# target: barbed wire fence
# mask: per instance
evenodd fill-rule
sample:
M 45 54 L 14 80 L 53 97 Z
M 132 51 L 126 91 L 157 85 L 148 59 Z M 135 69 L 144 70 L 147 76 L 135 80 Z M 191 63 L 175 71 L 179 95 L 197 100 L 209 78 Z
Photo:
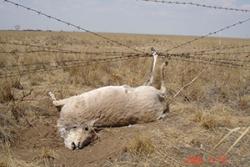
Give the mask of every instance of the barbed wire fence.
M 45 46 L 30 44 L 25 44 L 16 42 L 12 42 L 0 41 L 0 44 L 9 45 L 13 45 L 29 47 L 36 48 L 40 48 L 43 50 L 17 51 L 2 51 L 1 53 L 11 54 L 20 53 L 50 52 L 53 53 L 78 54 L 91 54 L 95 55 L 102 54 L 119 54 L 123 56 L 116 56 L 107 58 L 97 59 L 91 59 L 87 61 L 79 60 L 62 61 L 58 64 L 64 64 L 61 66 L 52 66 L 52 68 L 60 68 L 73 66 L 78 65 L 88 64 L 102 62 L 112 62 L 138 58 L 143 57 L 150 57 L 150 55 L 142 51 L 124 44 L 120 42 L 94 32 L 71 23 L 47 14 L 32 8 L 14 2 L 9 0 L 5 0 L 3 1 L 16 6 L 38 14 L 62 23 L 67 25 L 92 34 L 109 42 L 114 43 L 120 46 L 125 47 L 133 51 L 134 52 L 100 52 L 102 53 L 94 52 L 87 52 L 61 49 Z M 199 63 L 208 64 L 227 67 L 232 68 L 243 68 L 248 70 L 249 66 L 242 65 L 250 60 L 244 60 L 221 58 L 212 58 L 200 57 L 206 55 L 219 55 L 240 54 L 245 53 L 250 54 L 247 52 L 221 53 L 221 50 L 242 48 L 249 47 L 250 45 L 233 46 L 217 47 L 211 49 L 192 52 L 182 53 L 173 53 L 171 54 L 168 52 L 176 49 L 190 44 L 194 42 L 208 37 L 217 34 L 221 32 L 250 21 L 250 18 L 239 21 L 233 24 L 224 27 L 216 31 L 207 33 L 206 35 L 201 36 L 180 44 L 171 48 L 166 50 L 165 53 L 161 53 L 161 57 L 173 59 L 179 61 L 184 61 L 194 63 Z M 18 75 L 24 75 L 29 73 L 29 72 L 50 71 L 43 68 L 50 63 L 38 63 L 18 65 L 7 66 L 3 67 L 3 71 L 9 68 L 20 67 L 44 66 L 39 69 L 39 68 L 32 71 L 28 70 L 19 71 L 18 74 L 14 72 L 9 72 L 4 74 L 0 74 L 0 78 L 8 77 L 12 77 Z M 230 10 L 239 11 L 244 12 L 239 9 L 226 8 L 215 6 L 211 6 L 199 4 L 183 2 L 181 3 L 177 1 L 152 1 L 157 2 L 175 4 L 190 5 L 194 5 L 200 7 L 205 7 L 217 9 Z M 65 65 L 65 63 L 73 63 L 75 64 Z M 219 51 L 215 53 L 211 53 L 211 52 Z M 248 11 L 243 10 L 247 13 Z M 142 1 L 148 1 L 144 0 Z
M 166 53 L 160 53 L 158 54 L 162 57 L 167 58 L 179 61 L 183 61 L 187 62 L 196 63 L 208 64 L 218 66 L 232 68 L 243 68 L 249 71 L 250 67 L 248 66 L 243 65 L 243 63 L 249 63 L 250 60 L 240 60 L 236 59 L 220 58 L 212 58 L 202 57 L 200 56 L 209 55 L 216 55 L 220 54 L 224 55 L 235 54 L 250 53 L 250 52 L 241 52 L 225 53 L 227 52 L 219 53 L 211 53 L 207 52 L 199 53 L 194 53 L 190 52 L 192 53 L 178 53 L 174 54 Z M 112 56 L 104 58 L 100 58 L 84 60 L 71 60 L 56 62 L 60 65 L 53 66 L 55 67 L 52 66 L 52 68 L 58 68 L 60 69 L 64 67 L 74 67 L 79 65 L 79 66 L 88 64 L 89 65 L 100 62 L 102 63 L 113 62 L 122 61 L 131 59 L 135 59 L 143 57 L 149 57 L 152 55 L 148 54 L 136 54 L 120 52 L 114 52 L 114 54 L 118 54 L 117 53 L 121 54 L 121 56 Z M 11 69 L 21 67 L 33 67 L 31 66 L 38 68 L 38 69 L 33 70 L 27 69 L 29 70 L 22 70 L 17 73 L 13 72 L 6 73 L 4 74 L 0 74 L 0 78 L 9 77 L 13 77 L 19 75 L 23 75 L 31 73 L 39 72 L 43 71 L 51 71 L 51 69 L 47 68 L 49 70 L 46 70 L 46 68 L 51 62 L 43 62 L 39 63 L 35 63 L 18 65 L 11 65 L 2 67 L 2 71 L 3 70 L 9 71 Z M 81 52 L 87 54 L 101 55 L 105 54 L 102 52 Z M 74 63 L 69 65 L 65 65 L 65 63 Z M 43 66 L 39 68 L 37 67 L 37 66 Z M 109 53 L 113 53 L 111 52 L 106 52 Z M 238 63 L 240 62 L 241 64 Z
M 115 57 L 98 59 L 82 60 L 78 60 L 60 61 L 60 63 L 61 65 L 50 66 L 51 62 L 43 63 L 39 63 L 27 64 L 25 65 L 29 67 L 31 66 L 35 66 L 35 69 L 29 69 L 21 70 L 13 72 L 6 73 L 2 74 L 0 74 L 0 78 L 11 77 L 16 77 L 20 75 L 24 75 L 32 73 L 46 72 L 46 71 L 48 72 L 56 70 L 65 69 L 63 68 L 81 67 L 83 66 L 109 62 L 110 63 L 119 61 L 123 61 L 128 60 L 141 58 L 145 57 L 149 57 L 150 55 L 147 54 L 143 55 L 138 55 L 138 54 L 136 55 L 121 56 Z M 19 67 L 21 66 L 16 65 L 15 67 Z M 37 67 L 37 66 L 41 66 L 42 67 Z M 11 68 L 11 66 L 8 67 Z M 66 64 L 69 63 L 71 64 Z
M 1 69 L 10 72 L 5 72 L 4 74 L 0 74 L 0 78 L 11 77 L 15 77 L 19 75 L 24 75 L 32 73 L 41 72 L 52 71 L 58 69 L 74 67 L 79 67 L 87 65 L 91 65 L 101 63 L 107 63 L 121 61 L 125 61 L 133 59 L 144 58 L 150 57 L 152 55 L 148 54 L 143 54 L 145 55 L 137 54 L 129 54 L 131 55 L 121 56 L 117 56 L 106 58 L 89 59 L 85 60 L 73 60 L 61 61 L 56 64 L 58 65 L 50 65 L 54 63 L 50 62 L 34 63 L 29 64 L 15 65 L 6 66 Z M 249 60 L 247 61 L 239 61 L 228 59 L 230 60 L 225 61 L 225 59 L 214 58 L 198 57 L 192 55 L 192 57 L 189 53 L 173 54 L 166 54 L 160 53 L 158 54 L 162 57 L 167 57 L 171 60 L 172 59 L 178 61 L 194 63 L 199 63 L 207 65 L 212 65 L 221 67 L 234 68 L 240 68 L 246 70 L 250 70 L 250 66 L 245 65 L 242 63 L 250 62 Z M 19 68 L 22 68 L 25 67 L 29 69 L 20 70 Z M 16 67 L 15 71 L 12 70 Z

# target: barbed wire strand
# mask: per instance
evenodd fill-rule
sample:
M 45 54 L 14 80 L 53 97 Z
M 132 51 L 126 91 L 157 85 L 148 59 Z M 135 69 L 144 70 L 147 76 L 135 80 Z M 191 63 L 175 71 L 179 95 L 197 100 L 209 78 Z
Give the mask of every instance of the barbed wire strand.
M 224 67 L 232 69 L 241 69 L 250 71 L 250 68 L 244 66 L 239 64 L 233 64 L 225 62 L 215 62 L 202 60 L 198 60 L 182 59 L 178 57 L 175 57 L 170 59 L 177 61 L 181 61 L 191 63 L 199 64 L 208 65 L 212 65 L 218 67 L 222 67 L 220 68 Z
M 0 78 L 11 77 L 15 77 L 32 73 L 41 72 L 49 71 L 54 70 L 58 70 L 64 68 L 78 67 L 78 65 L 82 66 L 83 65 L 90 65 L 94 63 L 100 63 L 115 62 L 120 61 L 131 60 L 131 58 L 136 59 L 138 58 L 149 57 L 146 53 L 144 56 L 133 56 L 133 55 L 125 57 L 117 57 L 105 59 L 96 59 L 89 61 L 90 60 L 84 61 L 77 61 L 74 63 L 68 65 L 54 66 L 55 67 L 51 66 L 53 69 L 49 68 L 50 69 L 45 69 L 46 67 L 42 64 L 40 64 L 44 66 L 42 68 L 34 69 L 27 69 L 16 72 L 12 72 L 3 74 L 0 74 Z M 66 63 L 62 61 L 61 60 L 60 64 Z
M 189 55 L 190 54 L 171 54 L 171 56 L 168 54 L 159 53 L 160 57 L 162 57 L 170 59 L 181 59 L 185 61 L 187 60 L 190 61 L 202 62 L 202 61 L 209 64 L 221 65 L 225 65 L 227 66 L 229 65 L 231 67 L 244 68 L 248 70 L 248 67 L 250 67 L 250 66 L 246 66 L 246 65 L 236 63 L 228 61 L 224 61 L 218 60 L 215 58 L 198 57 Z
M 249 21 L 250 21 L 250 18 L 247 18 L 247 19 L 239 21 L 235 23 L 224 27 L 216 31 L 207 33 L 206 35 L 200 36 L 186 42 L 180 44 L 171 48 L 166 50 L 166 52 L 168 52 L 181 47 L 188 45 L 194 42 L 208 37 L 212 35 L 218 34 L 220 32 L 230 29 L 234 27 L 245 23 Z
M 250 13 L 250 10 L 246 9 L 242 9 L 236 8 L 225 7 L 213 5 L 202 4 L 200 3 L 190 2 L 174 1 L 160 0 L 139 0 L 141 1 L 151 2 L 160 3 L 167 4 L 182 5 L 189 5 L 198 7 L 207 8 L 219 10 L 235 11 L 238 12 Z M 136 0 L 138 1 L 140 1 L 138 0 Z
M 215 47 L 207 49 L 203 49 L 198 51 L 189 52 L 191 53 L 195 53 L 193 54 L 200 53 L 204 53 L 217 51 L 221 52 L 219 51 L 225 50 L 240 49 L 250 47 L 250 44 L 246 44 L 246 45 L 230 46 L 225 46 L 227 45 Z
M 80 52 L 81 51 L 68 50 L 55 48 L 47 46 L 38 45 L 32 44 L 23 43 L 13 42 L 8 42 L 0 41 L 0 44 L 7 45 L 14 45 L 19 46 L 34 47 L 44 49 L 46 49 L 42 51 L 47 52 L 55 52 L 66 53 L 75 54 L 79 54 Z
M 129 55 L 116 56 L 101 58 L 94 58 L 82 60 L 76 59 L 78 60 L 67 60 L 56 62 L 56 63 L 64 63 L 81 62 L 96 62 L 106 60 L 120 59 L 127 58 L 135 58 L 146 57 L 150 57 L 150 55 L 148 54 L 127 54 Z M 10 68 L 21 67 L 37 66 L 42 65 L 47 65 L 55 63 L 55 62 L 41 62 L 37 63 L 34 63 L 18 65 L 17 64 L 15 65 L 11 65 L 5 66 L 1 68 L 0 69 Z
M 250 57 L 250 52 L 222 52 L 208 53 L 210 52 L 206 53 L 194 53 L 190 52 L 192 53 L 181 53 L 184 55 L 190 55 L 201 58 L 199 57 L 210 56 L 217 56 L 221 55 L 226 56 L 233 55 L 239 57 L 241 55 L 248 54 L 248 55 L 244 57 Z M 228 58 L 218 57 L 214 58 L 212 57 L 209 59 L 213 59 L 225 61 L 232 61 L 245 63 L 250 62 L 250 59 L 243 58 L 243 59 Z
M 55 53 L 72 54 L 97 54 L 97 52 L 83 51 L 69 50 L 61 49 L 50 47 L 39 45 L 30 44 L 24 43 L 10 42 L 6 42 L 0 41 L 0 44 L 11 45 L 24 46 L 28 47 L 32 47 L 44 49 L 45 50 L 34 50 L 22 51 L 18 50 L 6 51 L 0 51 L 0 53 L 12 54 L 17 53 L 50 53 Z M 137 54 L 137 52 L 128 52 L 108 51 L 104 51 L 99 53 L 110 54 Z
M 52 50 L 53 51 L 49 50 L 34 50 L 26 51 L 14 50 L 12 51 L 0 51 L 0 54 L 22 54 L 39 53 L 57 53 L 68 54 L 72 54 L 89 55 L 98 55 L 115 54 L 125 55 L 128 54 L 137 54 L 139 53 L 133 52 L 111 51 L 98 52 L 86 51 L 80 51 L 76 53 L 68 52 Z
M 100 34 L 89 30 L 80 26 L 58 18 L 47 14 L 37 10 L 23 5 L 9 0 L 2 0 L 5 2 L 27 10 L 35 13 L 48 18 L 64 24 L 75 28 L 81 31 L 83 31 L 91 34 L 95 36 L 103 39 L 110 42 L 118 45 L 121 46 L 125 47 L 129 49 L 137 52 L 144 53 L 144 52 L 135 48 L 129 46 L 120 42 L 109 38 Z

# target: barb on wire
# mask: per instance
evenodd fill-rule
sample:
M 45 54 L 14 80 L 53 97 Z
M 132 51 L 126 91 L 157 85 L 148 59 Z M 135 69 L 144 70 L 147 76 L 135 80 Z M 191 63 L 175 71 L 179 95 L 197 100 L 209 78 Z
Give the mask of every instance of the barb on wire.
M 23 5 L 9 0 L 2 0 L 5 2 L 27 10 L 35 13 L 48 18 L 64 24 L 75 28 L 81 31 L 83 31 L 91 34 L 95 36 L 103 39 L 109 42 L 116 44 L 120 46 L 122 46 L 137 52 L 144 53 L 143 51 L 137 49 L 124 44 L 118 41 L 114 40 L 102 35 L 95 32 L 89 30 L 80 26 L 58 18 L 47 14 L 37 10 Z
M 225 7 L 213 5 L 201 4 L 202 3 L 188 2 L 175 1 L 161 0 L 142 0 L 140 1 L 153 2 L 167 4 L 182 5 L 189 5 L 198 7 L 207 8 L 221 10 L 234 11 L 239 12 L 250 13 L 250 10 L 246 9 L 232 8 Z
M 173 47 L 165 51 L 168 52 L 178 48 L 188 45 L 194 42 L 208 37 L 219 33 L 220 32 L 230 29 L 234 27 L 245 23 L 249 21 L 250 21 L 250 17 L 244 20 L 239 21 L 235 23 L 224 27 L 216 31 L 207 33 L 206 35 L 200 36 L 186 42 L 182 43 L 179 45 Z

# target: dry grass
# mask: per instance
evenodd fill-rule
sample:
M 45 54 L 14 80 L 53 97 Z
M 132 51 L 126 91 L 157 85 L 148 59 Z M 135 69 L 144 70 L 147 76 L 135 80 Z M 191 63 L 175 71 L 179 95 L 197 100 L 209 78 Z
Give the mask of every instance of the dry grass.
M 49 148 L 42 148 L 41 152 L 39 157 L 42 159 L 49 159 L 47 160 L 51 159 L 55 159 L 57 156 L 57 155 L 54 150 L 53 150 Z
M 128 152 L 136 156 L 148 156 L 154 152 L 155 151 L 155 147 L 153 143 L 150 139 L 150 138 L 143 136 L 139 135 L 141 136 L 138 136 L 131 140 L 128 144 L 124 149 L 125 152 Z
M 239 108 L 242 110 L 246 110 L 250 108 L 250 95 L 246 95 L 242 97 L 241 97 L 239 101 Z
M 230 118 L 229 113 L 225 111 L 225 108 L 222 108 L 225 106 L 220 106 L 218 103 L 218 106 L 215 106 L 209 110 L 199 109 L 195 112 L 193 119 L 193 121 L 198 123 L 203 127 L 207 129 L 211 129 L 212 130 L 218 127 L 231 127 L 232 124 Z
M 3 102 L 8 102 L 14 99 L 14 98 L 11 88 L 12 88 L 12 84 L 7 82 L 7 83 L 4 81 L 1 82 L 0 95 L 0 101 Z
M 1 146 L 5 154 L 4 155 L 0 157 L 0 167 L 39 167 L 39 165 L 34 162 L 30 163 L 24 161 L 16 158 L 14 157 L 12 152 L 11 151 L 10 146 L 7 144 Z
M 166 84 L 168 88 L 174 92 L 192 80 L 202 69 L 206 69 L 203 75 L 187 89 L 182 92 L 182 94 L 173 105 L 171 109 L 173 115 L 164 126 L 169 126 L 173 128 L 166 133 L 168 138 L 163 140 L 162 136 L 158 136 L 157 141 L 146 135 L 138 136 L 131 140 L 126 147 L 126 152 L 130 155 L 126 162 L 118 160 L 110 166 L 178 166 L 178 163 L 174 162 L 177 157 L 181 157 L 182 144 L 191 145 L 190 140 L 197 140 L 199 143 L 207 141 L 206 145 L 213 145 L 225 131 L 219 133 L 218 129 L 249 125 L 250 99 L 250 75 L 249 71 L 241 69 L 226 68 L 195 63 L 191 63 L 179 61 L 169 60 L 169 64 L 166 69 Z M 18 78 L 9 79 L 5 78 L 0 80 L 0 105 L 1 109 L 0 116 L 0 137 L 1 141 L 15 142 L 19 140 L 15 135 L 18 130 L 17 125 L 29 131 L 27 124 L 28 120 L 32 120 L 36 123 L 42 123 L 46 116 L 46 122 L 50 122 L 49 127 L 56 124 L 50 114 L 53 108 L 48 100 L 47 95 L 47 91 L 53 91 L 58 98 L 66 97 L 98 87 L 109 85 L 120 85 L 127 84 L 133 86 L 138 86 L 145 82 L 147 76 L 149 71 L 150 59 L 146 58 L 139 58 L 124 61 L 100 63 L 95 63 L 72 68 L 64 68 L 57 70 L 49 70 L 45 72 L 28 74 Z M 29 43 L 58 48 L 84 51 L 105 52 L 113 51 L 122 52 L 131 52 L 127 48 L 119 47 L 85 33 L 27 32 L 12 32 L 5 31 L 0 33 L 2 41 L 12 42 L 17 41 L 21 43 Z M 39 53 L 21 54 L 17 51 L 36 50 L 36 48 L 8 45 L 3 46 L 0 51 L 11 51 L 11 54 L 0 54 L 0 73 L 15 71 L 16 72 L 24 70 L 27 71 L 42 68 L 39 65 L 30 67 L 24 66 L 20 66 L 24 64 L 50 62 L 46 67 L 63 65 L 62 61 L 67 60 L 87 60 L 91 58 L 101 58 L 109 56 L 121 56 L 110 54 L 96 55 L 80 54 L 82 55 L 58 53 Z M 192 39 L 192 37 L 164 36 L 156 36 L 117 34 L 103 34 L 111 38 L 120 42 L 149 53 L 152 46 L 161 52 L 176 45 Z M 208 38 L 196 42 L 191 45 L 175 50 L 175 52 L 187 52 L 203 50 L 218 46 L 218 38 Z M 52 148 L 38 148 L 41 153 L 39 156 L 40 165 L 46 166 L 53 165 L 56 155 Z M 228 39 L 220 39 L 222 45 L 231 45 L 233 46 L 249 44 L 249 40 L 235 39 L 226 38 Z M 219 58 L 237 58 L 243 60 L 249 59 L 246 54 L 240 54 L 238 55 L 215 55 Z M 171 147 L 177 146 L 179 150 L 165 148 L 161 148 L 161 146 L 171 140 L 176 144 Z M 20 103 L 16 101 L 21 98 L 24 92 L 32 89 L 35 90 L 29 96 Z M 10 65 L 20 65 L 18 69 L 1 69 Z M 227 50 L 224 52 L 235 52 L 240 50 Z M 239 147 L 235 154 L 243 148 Z M 165 61 L 161 58 L 159 64 Z M 250 51 L 248 47 L 243 51 Z M 11 107 L 10 102 L 16 105 Z
M 10 102 L 10 101 L 14 100 L 14 96 L 13 89 L 23 89 L 23 86 L 22 86 L 19 78 L 7 78 L 5 79 L 1 79 L 0 82 L 1 87 L 0 88 L 0 103 Z
M 45 148 L 45 147 L 41 149 L 40 152 L 40 153 L 36 159 L 35 157 L 36 161 L 40 162 L 41 165 L 45 167 L 50 167 L 55 166 L 54 163 L 54 161 L 58 156 L 54 150 L 49 148 Z
M 5 143 L 8 142 L 13 143 L 15 141 L 18 128 L 17 124 L 13 117 L 12 116 L 11 112 L 7 112 L 9 113 L 0 113 L 0 144 L 1 142 Z

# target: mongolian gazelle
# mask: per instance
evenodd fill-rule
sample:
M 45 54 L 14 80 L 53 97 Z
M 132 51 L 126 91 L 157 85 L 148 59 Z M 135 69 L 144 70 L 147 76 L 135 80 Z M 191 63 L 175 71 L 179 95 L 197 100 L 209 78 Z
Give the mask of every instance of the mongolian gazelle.
M 165 93 L 166 89 L 164 83 L 164 68 L 168 63 L 163 63 L 161 67 L 161 89 L 159 90 L 151 86 L 154 78 L 154 74 L 157 58 L 157 54 L 155 50 L 152 50 L 153 57 L 153 61 L 151 69 L 151 75 L 148 81 L 145 85 L 137 87 L 131 87 L 127 85 L 119 86 L 106 86 L 75 96 L 60 100 L 56 100 L 55 96 L 50 92 L 49 94 L 53 102 L 56 107 L 61 107 L 60 117 L 57 123 L 58 128 L 61 136 L 64 140 L 65 146 L 70 149 L 80 149 L 89 144 L 96 137 L 95 128 L 125 126 L 133 124 L 145 123 L 155 121 L 164 117 L 169 110 L 169 104 L 167 103 Z

